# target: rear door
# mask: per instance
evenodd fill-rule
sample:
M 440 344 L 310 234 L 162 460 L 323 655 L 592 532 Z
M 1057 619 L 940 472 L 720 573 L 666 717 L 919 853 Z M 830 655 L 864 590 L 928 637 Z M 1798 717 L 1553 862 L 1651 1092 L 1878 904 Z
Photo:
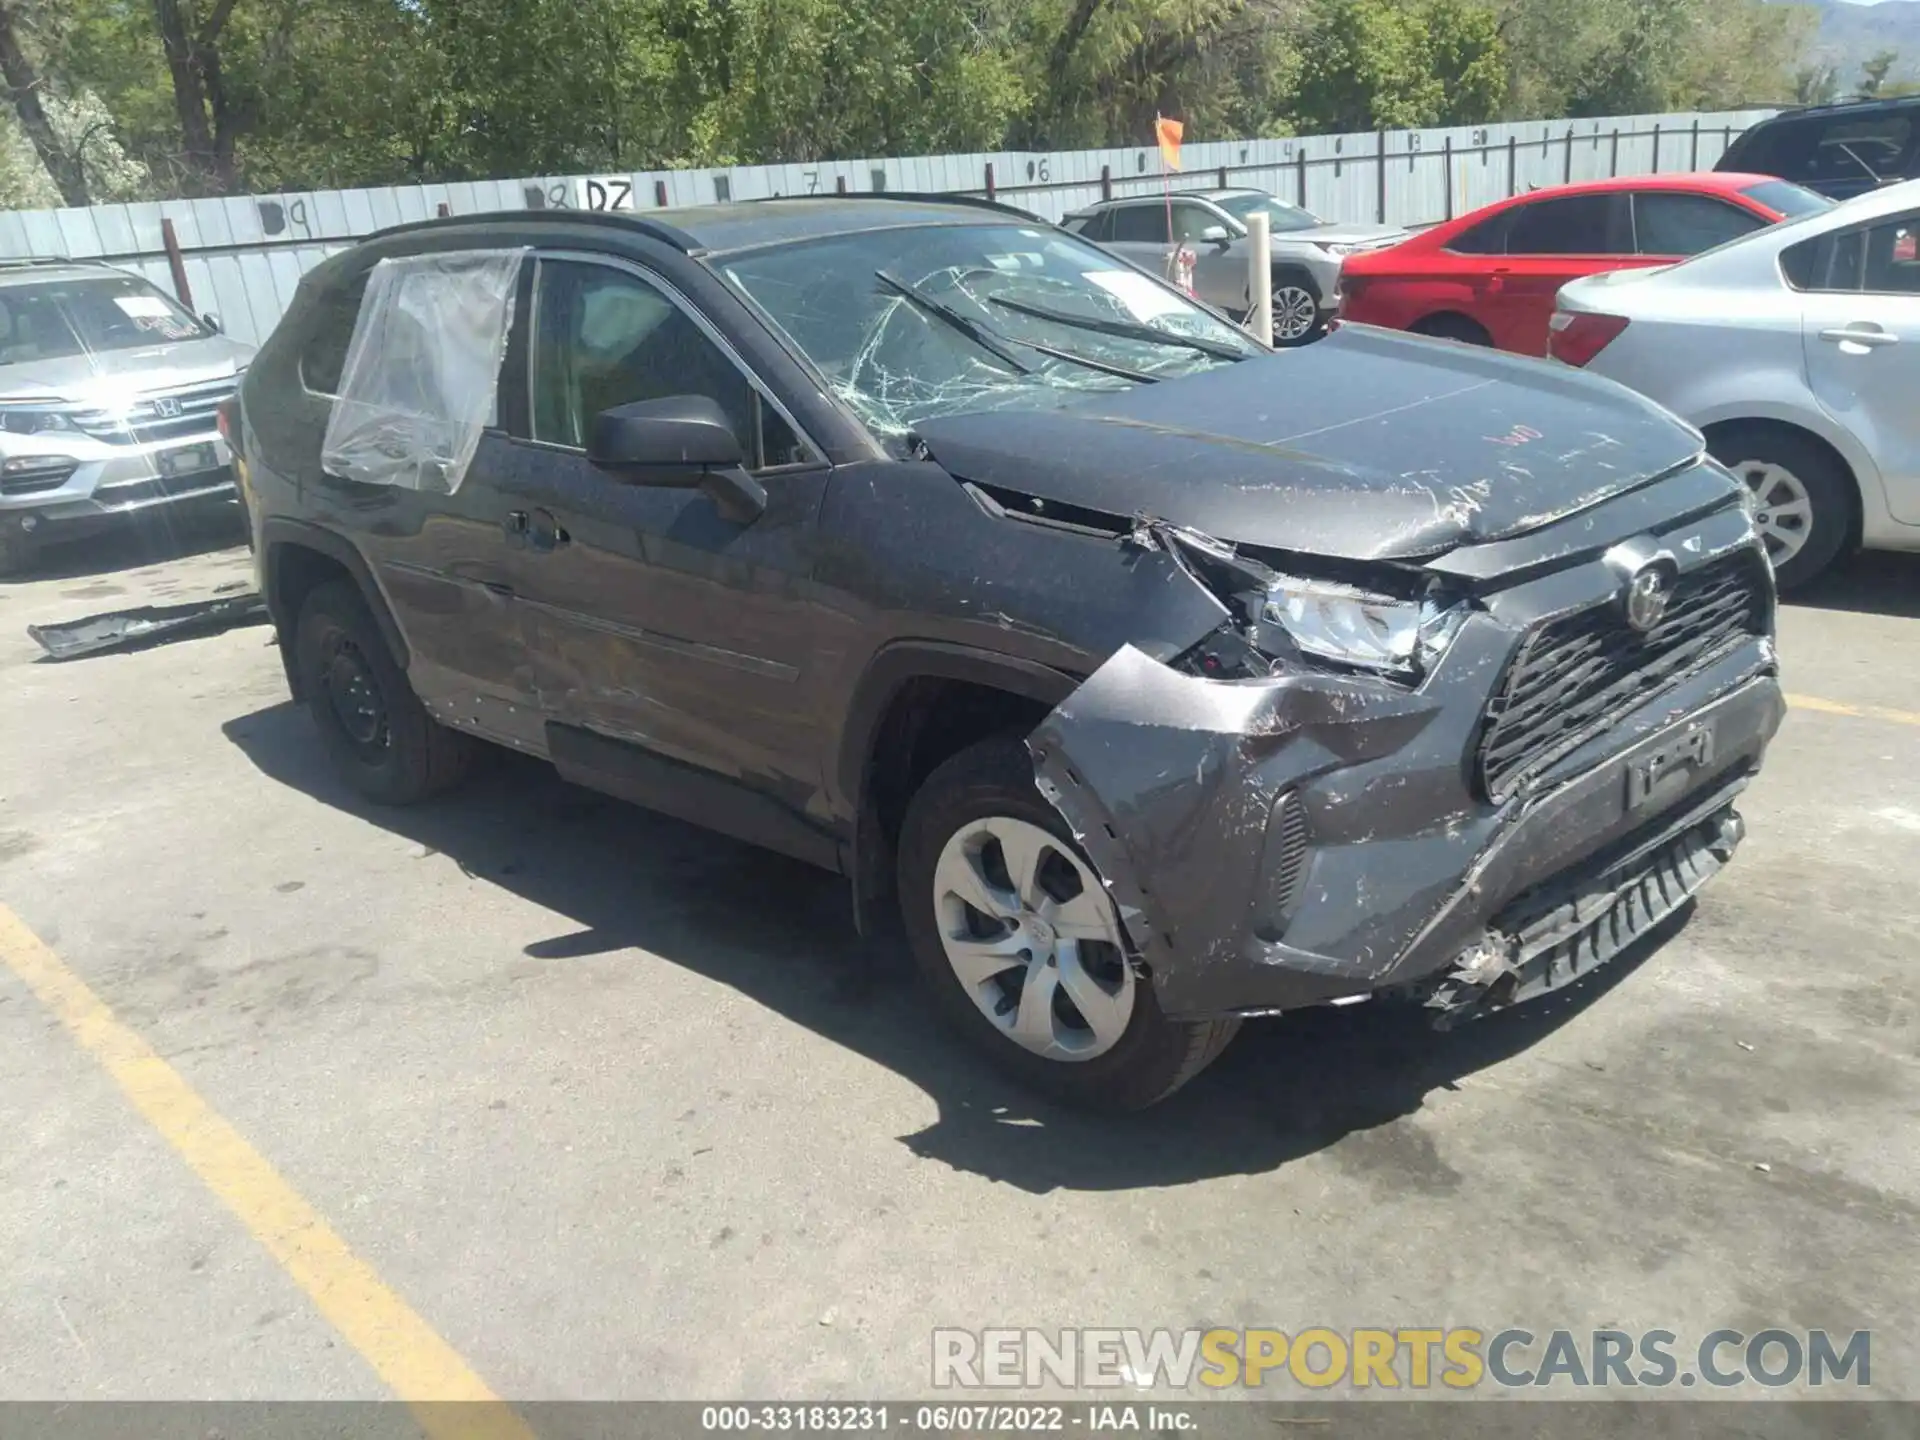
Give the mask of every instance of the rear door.
M 1501 348 L 1531 355 L 1545 355 L 1554 303 L 1560 288 L 1571 280 L 1635 262 L 1629 197 L 1618 191 L 1546 198 L 1517 207 L 1508 222 L 1506 257 L 1496 258 L 1481 283 L 1484 299 L 1477 311 Z
M 1821 407 L 1856 435 L 1878 464 L 1890 512 L 1903 523 L 1920 524 L 1920 291 L 1920 209 L 1901 216 L 1824 237 L 1803 270 L 1794 252 L 1788 252 L 1787 271 L 1804 280 L 1803 342 L 1810 385 Z
M 461 723 L 510 744 L 539 748 L 543 742 L 533 713 L 518 616 L 512 598 L 511 505 L 499 482 L 506 437 L 498 422 L 488 427 L 460 485 L 450 494 L 350 479 L 327 471 L 319 459 L 325 429 L 370 271 L 323 299 L 323 315 L 299 360 L 301 387 L 317 419 L 310 448 L 313 470 L 305 479 L 305 500 L 324 526 L 349 536 L 366 559 L 408 646 L 408 679 L 430 709 L 459 716 Z M 399 327 L 388 331 L 382 362 L 395 367 L 414 366 L 428 378 L 439 369 L 432 335 Z
M 1170 243 L 1168 212 L 1164 199 L 1118 204 L 1111 211 L 1111 237 L 1104 246 L 1139 267 L 1163 275 Z
M 716 794 L 718 786 L 801 802 L 819 788 L 820 724 L 800 701 L 818 642 L 806 591 L 812 533 L 829 471 L 820 454 L 709 321 L 663 277 L 637 264 L 602 255 L 541 254 L 534 282 L 527 432 L 517 442 L 507 489 L 525 539 L 515 552 L 514 573 L 542 708 L 558 724 L 646 752 L 648 788 L 677 766 L 698 796 Z M 614 405 L 680 395 L 707 395 L 726 411 L 768 496 L 766 512 L 747 522 L 723 517 L 705 492 L 626 484 L 588 463 L 583 447 L 594 415 Z M 692 817 L 721 829 L 749 832 L 723 802 L 708 813 Z M 673 798 L 608 784 L 645 803 L 683 814 Z M 793 850 L 783 835 L 751 833 L 749 838 Z

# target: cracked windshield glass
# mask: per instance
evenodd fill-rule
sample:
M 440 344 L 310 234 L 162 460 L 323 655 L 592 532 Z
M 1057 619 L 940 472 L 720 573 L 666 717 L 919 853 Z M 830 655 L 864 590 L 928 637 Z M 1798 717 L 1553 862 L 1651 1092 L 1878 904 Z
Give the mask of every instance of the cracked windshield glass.
M 1083 242 L 1040 228 L 959 225 L 897 228 L 859 233 L 723 259 L 718 266 L 806 356 L 832 389 L 880 436 L 901 436 L 928 418 L 987 410 L 1056 408 L 1083 396 L 1186 376 L 1264 353 L 1243 331 L 1152 278 Z

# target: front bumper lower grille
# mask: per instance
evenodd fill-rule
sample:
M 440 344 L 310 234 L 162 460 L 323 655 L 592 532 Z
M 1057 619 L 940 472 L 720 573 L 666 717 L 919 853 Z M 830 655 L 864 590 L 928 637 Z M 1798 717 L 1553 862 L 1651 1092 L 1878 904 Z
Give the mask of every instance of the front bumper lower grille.
M 1483 940 L 1468 949 L 1429 989 L 1424 1002 L 1442 1028 L 1470 1015 L 1528 1001 L 1567 986 L 1620 954 L 1672 916 L 1727 864 L 1744 835 L 1744 822 L 1729 800 L 1719 799 L 1704 816 L 1699 810 L 1668 838 L 1598 874 L 1556 882 L 1516 901 L 1493 920 Z
M 1523 784 L 1605 728 L 1615 716 L 1739 644 L 1767 633 L 1767 587 L 1759 555 L 1743 550 L 1679 575 L 1664 618 L 1647 633 L 1634 631 L 1613 603 L 1591 607 L 1538 626 L 1522 643 L 1487 708 L 1475 765 L 1481 794 L 1495 803 L 1504 802 Z

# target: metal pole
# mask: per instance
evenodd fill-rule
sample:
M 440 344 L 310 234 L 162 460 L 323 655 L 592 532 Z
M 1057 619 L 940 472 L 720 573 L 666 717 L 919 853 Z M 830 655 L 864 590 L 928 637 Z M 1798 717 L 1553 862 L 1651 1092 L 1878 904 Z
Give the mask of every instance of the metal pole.
M 984 173 L 986 196 L 990 201 L 996 199 L 995 169 L 992 162 L 986 162 Z
M 1611 138 L 1609 171 L 1611 177 L 1619 177 L 1619 156 L 1620 134 L 1616 124 L 1612 131 Z
M 1308 193 L 1307 168 L 1307 158 L 1303 145 L 1296 155 L 1297 167 L 1296 202 L 1300 208 L 1306 209 Z
M 1699 154 L 1700 122 L 1696 116 L 1692 125 L 1692 135 L 1690 169 L 1695 171 L 1699 170 Z
M 1507 189 L 1509 197 L 1518 194 L 1517 171 L 1517 134 L 1510 134 L 1508 145 L 1508 182 Z
M 1443 155 L 1443 166 L 1446 194 L 1444 218 L 1449 221 L 1453 219 L 1455 214 L 1455 195 L 1453 143 L 1450 134 L 1444 138 Z
M 1101 197 L 1102 201 L 1110 201 L 1113 197 L 1111 169 L 1111 165 L 1102 165 L 1100 177 Z
M 1271 279 L 1270 218 L 1264 209 L 1255 209 L 1248 218 L 1249 238 L 1249 294 L 1251 298 L 1251 329 L 1255 338 L 1264 345 L 1271 346 L 1273 338 Z
M 1387 221 L 1387 132 L 1382 129 L 1377 132 L 1377 223 L 1385 225 Z
M 1657 121 L 1652 131 L 1653 145 L 1653 154 L 1651 172 L 1656 174 L 1660 172 L 1661 129 Z
M 836 177 L 835 186 L 835 193 L 843 195 L 847 193 L 847 181 L 846 176 L 842 175 Z
M 1566 136 L 1563 169 L 1563 183 L 1572 183 L 1573 168 L 1574 129 L 1570 126 Z
M 1217 177 L 1218 179 L 1218 187 L 1223 190 L 1228 188 L 1228 168 L 1224 163 L 1218 167 Z
M 161 223 L 163 245 L 168 259 L 171 276 L 179 303 L 190 312 L 194 310 L 194 302 L 184 263 L 184 256 L 178 240 L 172 217 L 163 217 Z

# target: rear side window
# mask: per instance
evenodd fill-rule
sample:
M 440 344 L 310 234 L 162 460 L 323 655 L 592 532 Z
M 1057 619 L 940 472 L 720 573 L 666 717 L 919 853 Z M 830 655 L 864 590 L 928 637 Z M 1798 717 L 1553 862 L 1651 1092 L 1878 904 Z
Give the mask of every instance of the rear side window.
M 1634 194 L 1633 203 L 1638 253 L 1651 256 L 1691 256 L 1762 228 L 1766 222 L 1751 212 L 1710 196 L 1682 193 L 1644 192 Z
M 1590 193 L 1543 200 L 1519 207 L 1507 236 L 1508 255 L 1573 255 L 1633 253 L 1624 219 L 1625 196 Z
M 1496 255 L 1506 253 L 1507 234 L 1515 212 L 1506 211 L 1468 229 L 1445 246 L 1449 252 L 1468 255 Z
M 1813 182 L 1877 181 L 1899 177 L 1912 134 L 1911 118 L 1906 111 L 1889 111 L 1874 115 L 1837 120 L 1822 129 L 1809 161 L 1809 176 Z M 1799 179 L 1803 176 L 1791 175 L 1784 178 Z
M 1783 252 L 1781 259 L 1782 270 L 1794 288 L 1813 291 L 1907 295 L 1920 294 L 1920 212 L 1912 212 L 1869 227 L 1855 228 L 1804 242 Z
M 310 392 L 331 396 L 338 393 L 344 362 L 371 269 L 360 274 L 347 284 L 330 288 L 316 301 L 315 318 L 298 361 L 302 382 Z
M 1165 207 L 1160 205 L 1132 205 L 1111 211 L 1113 227 L 1111 237 L 1114 242 L 1141 242 L 1168 243 L 1168 223 Z
M 1112 239 L 1112 211 L 1098 213 L 1075 222 L 1072 228 L 1089 241 L 1098 243 Z

